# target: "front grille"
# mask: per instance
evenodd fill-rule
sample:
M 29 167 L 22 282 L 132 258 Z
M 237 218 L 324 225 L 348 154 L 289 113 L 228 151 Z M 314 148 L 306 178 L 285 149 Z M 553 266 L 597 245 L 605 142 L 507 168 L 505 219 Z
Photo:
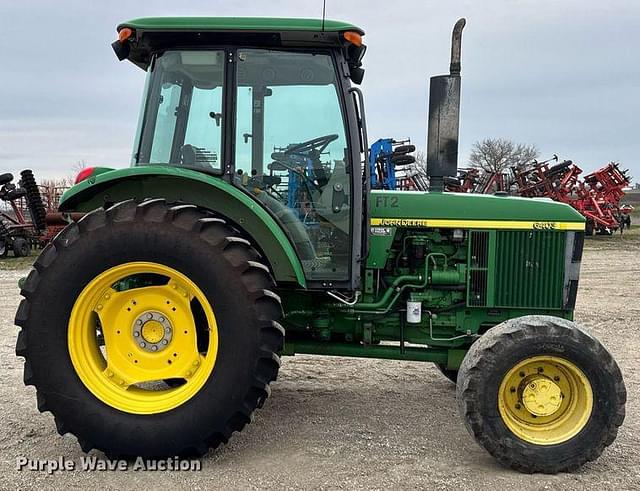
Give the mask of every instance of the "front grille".
M 552 308 L 561 308 L 563 301 L 565 250 L 565 234 L 552 231 L 497 231 L 496 235 L 495 302 L 495 307 Z

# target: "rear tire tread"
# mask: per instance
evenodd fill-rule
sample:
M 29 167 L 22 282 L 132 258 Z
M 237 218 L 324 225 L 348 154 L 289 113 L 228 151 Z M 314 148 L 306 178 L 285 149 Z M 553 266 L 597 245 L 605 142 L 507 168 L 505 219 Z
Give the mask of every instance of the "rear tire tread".
M 210 449 L 227 442 L 233 432 L 240 431 L 251 421 L 256 408 L 261 407 L 270 393 L 269 384 L 276 379 L 280 363 L 277 352 L 281 350 L 284 342 L 284 329 L 277 321 L 282 315 L 281 299 L 271 290 L 275 284 L 268 267 L 257 260 L 260 256 L 247 239 L 238 236 L 239 232 L 221 219 L 192 205 L 179 205 L 170 207 L 164 199 L 154 199 L 136 203 L 132 200 L 119 203 L 107 209 L 98 209 L 84 216 L 81 220 L 66 227 L 43 252 L 36 262 L 21 291 L 24 297 L 16 315 L 15 324 L 23 328 L 19 333 L 16 348 L 17 355 L 25 358 L 24 371 L 24 385 L 38 385 L 29 360 L 29 306 L 31 297 L 37 294 L 40 275 L 46 275 L 48 268 L 62 250 L 72 245 L 81 235 L 105 226 L 110 222 L 134 221 L 149 222 L 168 221 L 167 225 L 177 226 L 175 222 L 180 220 L 180 228 L 184 228 L 184 221 L 188 216 L 189 230 L 197 231 L 210 244 L 216 246 L 222 245 L 221 252 L 232 266 L 240 259 L 244 273 L 241 277 L 257 312 L 257 318 L 263 319 L 259 327 L 260 339 L 260 348 L 253 373 L 252 381 L 247 390 L 242 403 L 238 404 L 238 410 L 226 421 L 221 431 L 217 429 L 203 430 L 202 439 L 179 451 L 180 455 L 203 455 Z M 96 445 L 77 435 L 79 429 L 54 414 L 59 434 L 74 433 L 83 451 L 88 453 Z M 38 389 L 37 394 L 39 412 L 47 411 L 46 391 Z M 222 233 L 219 241 L 212 241 L 212 228 Z M 109 454 L 127 456 L 126 452 L 120 453 L 110 448 Z

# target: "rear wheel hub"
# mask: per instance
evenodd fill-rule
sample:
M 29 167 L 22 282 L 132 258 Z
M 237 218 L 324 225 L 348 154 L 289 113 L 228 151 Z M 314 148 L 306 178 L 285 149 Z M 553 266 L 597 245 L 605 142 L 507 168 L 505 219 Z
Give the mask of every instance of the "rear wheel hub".
M 182 404 L 194 396 L 204 385 L 213 371 L 217 353 L 217 326 L 211 305 L 196 284 L 183 274 L 165 265 L 147 262 L 131 262 L 114 267 L 97 276 L 84 289 L 75 302 L 69 323 L 68 340 L 70 357 L 77 374 L 88 389 L 103 402 L 121 411 L 137 414 L 153 414 L 168 411 Z M 192 306 L 194 302 L 199 303 L 207 324 L 198 332 Z M 97 325 L 105 346 L 102 351 L 96 335 Z M 176 385 L 166 385 L 165 380 L 179 380 L 184 382 Z M 144 284 L 144 278 L 156 278 L 156 283 Z
M 163 350 L 170 344 L 173 333 L 172 325 L 167 315 L 156 311 L 147 311 L 138 316 L 132 326 L 132 334 L 135 342 L 141 348 L 146 351 L 153 352 L 158 352 Z

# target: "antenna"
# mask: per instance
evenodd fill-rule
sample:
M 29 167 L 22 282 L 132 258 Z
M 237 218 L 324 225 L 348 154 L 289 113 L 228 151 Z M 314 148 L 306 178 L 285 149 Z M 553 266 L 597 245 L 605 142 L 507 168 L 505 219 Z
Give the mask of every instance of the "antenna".
M 324 32 L 325 24 L 325 20 L 326 4 L 326 0 L 323 0 L 323 4 L 322 21 L 322 26 L 321 31 Z

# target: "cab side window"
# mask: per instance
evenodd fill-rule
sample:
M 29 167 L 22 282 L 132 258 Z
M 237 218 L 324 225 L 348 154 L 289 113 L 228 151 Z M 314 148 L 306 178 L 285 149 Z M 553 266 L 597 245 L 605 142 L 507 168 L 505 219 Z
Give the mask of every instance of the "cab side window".
M 328 55 L 279 51 L 246 49 L 238 51 L 237 78 L 236 150 L 235 155 L 237 184 L 244 187 L 275 215 L 287 232 L 302 262 L 307 278 L 316 280 L 349 278 L 351 238 L 350 165 L 348 158 L 346 132 L 332 58 Z

